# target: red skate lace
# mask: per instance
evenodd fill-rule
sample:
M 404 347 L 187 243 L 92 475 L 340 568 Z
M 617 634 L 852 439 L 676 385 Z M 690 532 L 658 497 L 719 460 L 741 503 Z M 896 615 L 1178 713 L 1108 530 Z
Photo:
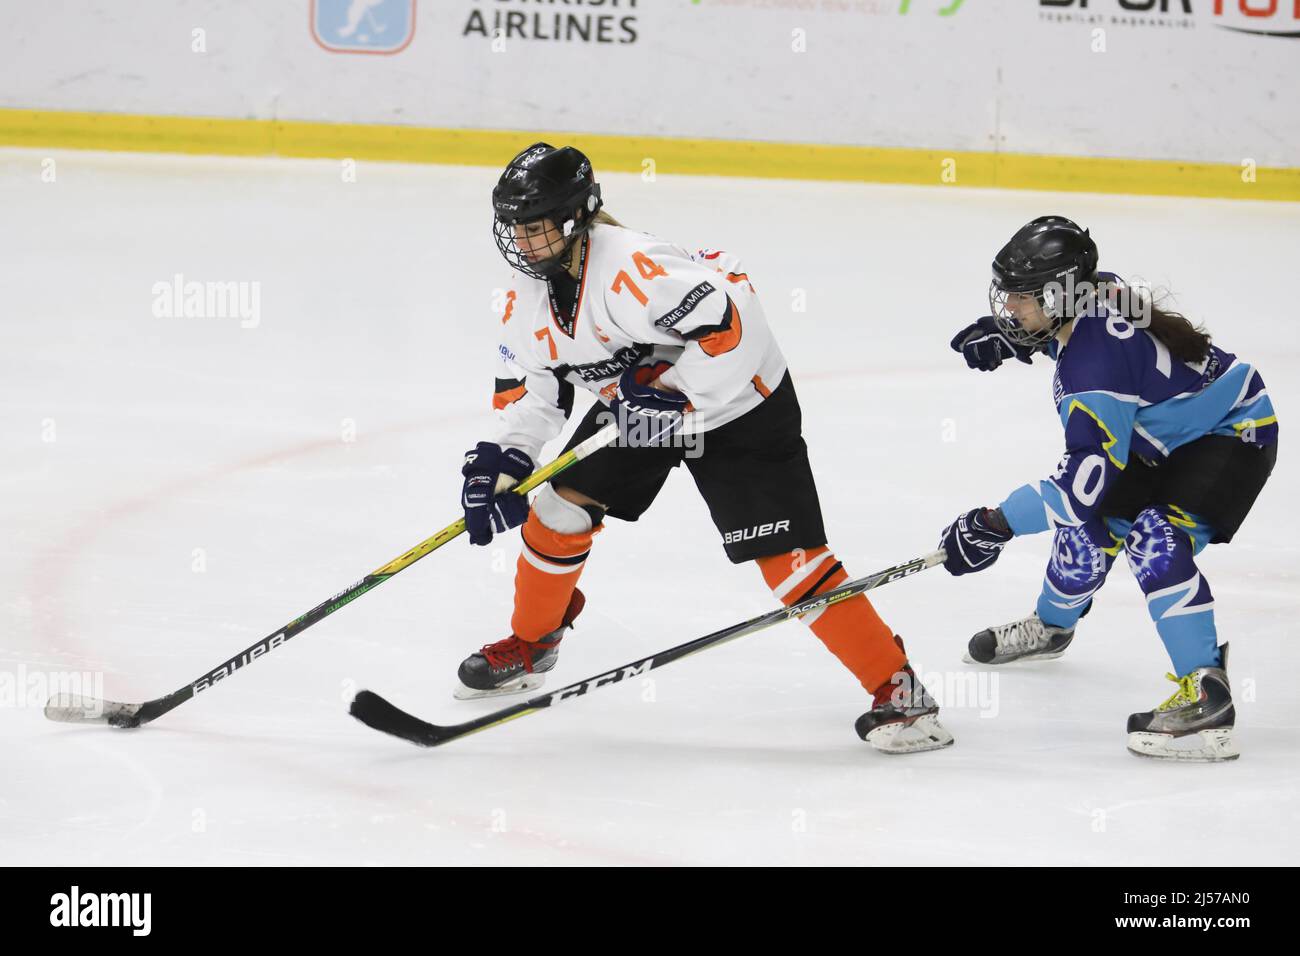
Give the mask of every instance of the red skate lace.
M 878 688 L 873 696 L 873 709 L 881 707 L 894 701 L 894 694 L 899 694 L 894 706 L 906 707 L 910 705 L 916 688 L 916 678 L 909 665 L 905 665 L 903 669 L 895 674 L 893 678 Z
M 480 651 L 493 669 L 504 669 L 522 664 L 526 672 L 532 673 L 533 658 L 535 654 L 554 645 L 538 642 L 527 642 L 513 635 L 493 644 L 483 646 Z

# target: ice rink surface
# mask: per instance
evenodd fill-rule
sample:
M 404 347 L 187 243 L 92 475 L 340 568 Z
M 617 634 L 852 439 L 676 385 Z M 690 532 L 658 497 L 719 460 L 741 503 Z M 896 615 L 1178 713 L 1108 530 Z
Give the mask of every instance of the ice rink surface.
M 1125 752 L 1124 720 L 1169 696 L 1168 663 L 1129 570 L 1119 564 L 1063 660 L 986 674 L 960 660 L 969 635 L 1032 610 L 1050 538 L 1017 540 L 992 571 L 955 580 L 938 568 L 875 593 L 877 605 L 942 703 L 957 745 L 945 752 L 885 758 L 857 739 L 851 726 L 868 702 L 852 678 L 804 627 L 793 622 L 432 752 L 372 732 L 345 713 L 353 691 L 368 686 L 427 719 L 453 723 L 503 705 L 450 699 L 457 662 L 508 632 L 517 532 L 482 550 L 455 541 L 216 688 L 138 732 L 50 724 L 39 710 L 48 676 L 101 672 L 104 696 L 138 701 L 174 690 L 457 518 L 462 450 L 490 434 L 496 296 L 509 275 L 490 238 L 491 169 L 362 164 L 347 183 L 337 162 L 174 158 L 0 151 L 2 321 L 0 627 L 0 861 L 11 864 L 1139 864 L 1292 863 L 1300 846 L 1300 699 L 1293 681 L 1300 573 L 1297 480 L 1288 451 L 1234 544 L 1204 554 L 1222 638 L 1231 639 L 1241 760 L 1223 765 L 1165 765 Z M 1295 294 L 1300 205 L 1168 199 L 603 174 L 606 207 L 630 227 L 742 255 L 792 367 L 832 545 L 855 577 L 931 550 L 949 519 L 1052 471 L 1062 449 L 1047 361 L 976 374 L 947 348 L 953 331 L 987 312 L 988 261 L 1017 227 L 1037 214 L 1064 213 L 1093 229 L 1106 268 L 1174 289 L 1178 305 L 1264 374 L 1288 439 L 1300 366 Z M 753 566 L 730 566 L 689 476 L 679 471 L 639 524 L 609 522 L 581 582 L 589 603 L 548 686 L 557 687 L 768 610 L 775 602 Z M 186 280 L 259 283 L 255 317 L 157 317 L 154 284 Z

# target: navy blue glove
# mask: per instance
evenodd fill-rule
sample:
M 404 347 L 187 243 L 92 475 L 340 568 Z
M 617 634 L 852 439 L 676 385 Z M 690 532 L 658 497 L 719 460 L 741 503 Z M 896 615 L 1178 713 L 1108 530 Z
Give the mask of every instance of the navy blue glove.
M 526 496 L 505 490 L 533 472 L 533 463 L 528 455 L 515 448 L 502 449 L 497 443 L 479 442 L 474 449 L 466 452 L 462 474 L 465 478 L 461 501 L 471 545 L 487 545 L 493 539 L 493 525 L 498 533 L 519 526 L 527 519 L 529 504 Z
M 998 558 L 1002 550 L 1013 535 L 1000 509 L 977 508 L 959 517 L 942 531 L 940 545 L 946 552 L 944 567 L 954 576 L 977 572 L 991 566 Z
M 986 316 L 966 327 L 954 336 L 950 344 L 952 349 L 963 354 L 970 368 L 991 371 L 999 367 L 1004 360 L 1013 358 L 1030 365 L 1034 348 L 1013 343 L 998 326 L 994 316 Z
M 671 443 L 672 435 L 682 428 L 684 416 L 689 407 L 689 400 L 685 394 L 653 388 L 648 384 L 671 367 L 669 363 L 661 362 L 655 365 L 630 368 L 621 375 L 616 396 L 610 406 L 619 426 L 621 443 L 627 447 L 668 447 Z

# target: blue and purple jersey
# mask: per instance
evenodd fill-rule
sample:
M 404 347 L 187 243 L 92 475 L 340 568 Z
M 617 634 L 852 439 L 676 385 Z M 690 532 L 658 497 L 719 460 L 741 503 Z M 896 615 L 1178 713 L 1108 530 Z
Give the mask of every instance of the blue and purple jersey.
M 1213 345 L 1205 361 L 1193 364 L 1174 359 L 1160 339 L 1100 305 L 1093 312 L 1077 317 L 1065 347 L 1053 340 L 1049 352 L 1055 360 L 1054 399 L 1065 431 L 1066 451 L 1054 474 L 1038 483 L 1023 485 L 1000 505 L 1013 532 L 1017 535 L 1082 524 L 1095 514 L 1109 488 L 1133 455 L 1158 463 L 1177 448 L 1207 435 L 1227 435 L 1261 445 L 1276 443 L 1279 424 L 1262 378 L 1253 366 Z

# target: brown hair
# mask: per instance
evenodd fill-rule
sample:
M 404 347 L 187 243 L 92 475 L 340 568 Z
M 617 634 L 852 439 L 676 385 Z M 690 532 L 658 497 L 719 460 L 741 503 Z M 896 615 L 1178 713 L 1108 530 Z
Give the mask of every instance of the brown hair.
M 1210 353 L 1211 336 L 1204 328 L 1195 326 L 1182 314 L 1157 307 L 1153 305 L 1151 309 L 1149 331 L 1165 344 L 1173 357 L 1185 362 L 1199 362 L 1205 360 Z
M 1147 290 L 1135 290 L 1130 287 L 1129 310 L 1138 327 L 1146 329 L 1166 346 L 1173 357 L 1181 361 L 1195 363 L 1204 361 L 1210 353 L 1211 336 L 1203 326 L 1196 326 L 1187 317 L 1171 309 L 1161 307 Z M 1167 300 L 1167 296 L 1160 296 L 1160 302 Z

